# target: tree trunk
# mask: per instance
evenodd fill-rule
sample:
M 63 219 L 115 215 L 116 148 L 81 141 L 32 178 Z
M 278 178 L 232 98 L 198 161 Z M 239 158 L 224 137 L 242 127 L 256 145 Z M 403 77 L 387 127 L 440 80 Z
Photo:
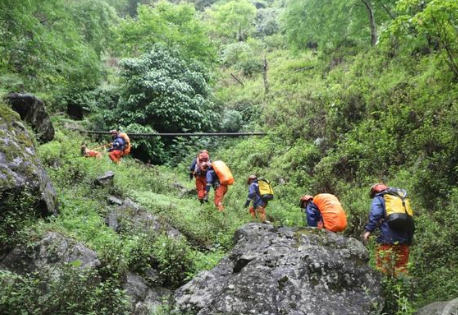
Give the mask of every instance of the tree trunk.
M 268 67 L 268 63 L 266 57 L 264 57 L 263 77 L 264 82 L 265 96 L 269 93 L 269 85 L 267 75 Z
M 376 45 L 377 41 L 377 27 L 374 14 L 374 11 L 371 4 L 369 0 L 361 0 L 365 6 L 368 12 L 369 18 L 370 27 L 371 33 L 371 45 L 374 46 Z

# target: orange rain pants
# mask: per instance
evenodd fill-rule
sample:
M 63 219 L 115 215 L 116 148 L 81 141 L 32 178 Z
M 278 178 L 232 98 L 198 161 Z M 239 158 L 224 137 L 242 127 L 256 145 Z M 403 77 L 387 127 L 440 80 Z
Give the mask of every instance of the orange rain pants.
M 123 155 L 123 151 L 119 150 L 114 150 L 109 153 L 109 157 L 114 163 L 119 164 Z
M 99 152 L 94 150 L 86 150 L 86 152 L 84 156 L 86 157 L 97 158 L 101 158 L 102 156 L 103 155 Z
M 409 258 L 409 245 L 401 244 L 379 244 L 376 250 L 376 261 L 377 269 L 384 273 L 388 275 L 392 275 L 396 276 L 401 273 L 406 274 L 407 272 L 407 266 Z
M 216 188 L 215 193 L 214 203 L 220 212 L 224 211 L 223 202 L 224 196 L 227 192 L 228 190 L 228 186 L 226 185 L 221 185 Z
M 262 222 L 265 222 L 266 220 L 266 213 L 265 208 L 267 207 L 258 206 L 255 210 L 253 206 L 252 205 L 249 209 L 249 212 L 253 219 L 260 218 L 258 219 Z
M 196 176 L 195 178 L 195 182 L 198 198 L 198 200 L 203 200 L 206 192 L 206 177 L 205 175 L 203 176 Z

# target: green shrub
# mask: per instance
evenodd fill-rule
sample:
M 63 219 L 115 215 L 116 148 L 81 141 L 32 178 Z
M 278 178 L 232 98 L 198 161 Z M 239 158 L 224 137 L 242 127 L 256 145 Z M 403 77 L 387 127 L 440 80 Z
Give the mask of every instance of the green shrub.
M 44 270 L 31 274 L 21 276 L 5 271 L 0 271 L 0 313 L 14 315 L 29 315 L 50 314 L 61 315 L 72 314 L 117 315 L 128 314 L 129 303 L 118 283 L 109 280 L 101 282 L 98 278 L 96 271 L 87 269 L 80 269 L 70 264 L 61 266 L 52 270 Z

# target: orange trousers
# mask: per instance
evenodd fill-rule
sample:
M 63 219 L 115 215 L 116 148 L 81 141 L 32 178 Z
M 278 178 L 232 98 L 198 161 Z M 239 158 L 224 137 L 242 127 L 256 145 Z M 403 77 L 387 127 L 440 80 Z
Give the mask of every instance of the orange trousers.
M 103 155 L 99 152 L 94 150 L 86 150 L 86 152 L 84 156 L 86 157 L 97 158 L 101 158 L 102 156 Z
M 228 186 L 226 185 L 220 185 L 220 186 L 216 188 L 215 193 L 214 203 L 216 207 L 217 207 L 219 211 L 224 211 L 223 202 L 224 196 L 227 192 L 228 190 Z
M 377 269 L 384 273 L 388 275 L 392 275 L 396 276 L 401 273 L 406 274 L 407 272 L 407 266 L 409 258 L 409 245 L 401 244 L 379 244 L 376 250 L 376 261 Z
M 114 163 L 119 164 L 123 155 L 123 151 L 119 150 L 114 150 L 109 153 L 109 157 Z
M 250 214 L 254 219 L 259 218 L 259 219 L 261 222 L 265 222 L 266 220 L 266 213 L 265 208 L 267 207 L 258 206 L 255 210 L 253 206 L 252 205 L 249 209 L 249 212 Z
M 195 182 L 198 198 L 199 200 L 203 200 L 206 192 L 206 176 L 196 176 L 195 178 Z

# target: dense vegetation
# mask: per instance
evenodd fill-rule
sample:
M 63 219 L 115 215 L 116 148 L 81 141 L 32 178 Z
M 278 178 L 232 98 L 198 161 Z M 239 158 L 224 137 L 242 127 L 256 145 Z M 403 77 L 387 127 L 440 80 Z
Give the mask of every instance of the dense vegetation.
M 72 236 L 97 251 L 102 258 L 107 285 L 100 294 L 111 295 L 120 276 L 128 269 L 140 272 L 149 266 L 159 266 L 164 286 L 176 287 L 203 269 L 210 268 L 231 248 L 233 231 L 250 220 L 242 206 L 246 195 L 245 178 L 252 173 L 261 174 L 273 180 L 276 198 L 266 210 L 275 225 L 304 225 L 298 205 L 298 198 L 305 193 L 332 192 L 341 198 L 349 218 L 348 235 L 358 238 L 363 231 L 370 203 L 368 188 L 374 182 L 382 181 L 409 191 L 417 216 L 417 233 L 412 252 L 409 280 L 401 284 L 387 281 L 388 314 L 411 314 L 413 309 L 433 301 L 450 299 L 458 296 L 457 205 L 458 201 L 458 137 L 455 131 L 458 121 L 458 2 L 451 0 L 321 1 L 317 0 L 257 1 L 194 1 L 190 3 L 128 0 L 67 1 L 59 0 L 17 0 L 0 2 L 0 92 L 25 91 L 42 96 L 56 115 L 53 119 L 60 131 L 53 142 L 40 146 L 39 152 L 59 192 L 62 214 L 52 222 L 38 224 L 24 233 L 33 235 L 51 229 Z M 101 189 L 94 192 L 89 184 L 94 177 L 114 167 L 107 160 L 97 161 L 78 158 L 79 143 L 89 141 L 64 129 L 66 119 L 58 114 L 71 105 L 79 105 L 87 111 L 82 125 L 88 128 L 120 128 L 132 132 L 243 130 L 263 130 L 269 133 L 268 137 L 237 140 L 143 140 L 134 142 L 134 157 L 163 165 L 150 167 L 128 157 L 116 170 L 116 184 L 112 191 Z M 214 212 L 211 206 L 199 207 L 192 197 L 179 198 L 170 185 L 178 181 L 190 187 L 186 180 L 186 168 L 197 151 L 204 147 L 210 150 L 211 157 L 226 160 L 238 180 L 228 193 L 226 217 Z M 139 232 L 117 234 L 105 226 L 101 218 L 108 207 L 105 200 L 106 193 L 128 197 L 167 219 L 186 236 L 187 241 L 176 241 Z M 28 295 L 37 294 L 36 281 L 47 275 L 31 275 L 18 287 L 0 288 L 1 296 L 12 297 L 16 291 L 24 299 L 0 299 L 0 308 L 20 310 Z M 85 291 L 88 309 L 100 308 L 100 314 L 112 314 L 101 310 L 123 298 L 116 294 L 103 305 L 93 291 Z M 0 279 L 10 279 L 10 275 L 1 273 Z

